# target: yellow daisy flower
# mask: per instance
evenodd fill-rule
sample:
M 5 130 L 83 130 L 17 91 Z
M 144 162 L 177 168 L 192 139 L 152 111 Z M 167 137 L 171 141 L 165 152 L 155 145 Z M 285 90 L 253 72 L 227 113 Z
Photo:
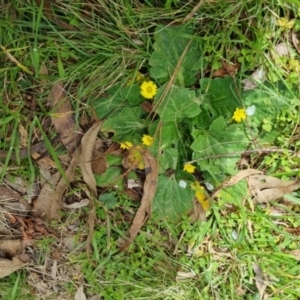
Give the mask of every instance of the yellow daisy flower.
M 240 108 L 236 108 L 236 109 L 233 115 L 232 119 L 237 122 L 239 123 L 243 120 L 246 119 L 246 112 L 244 108 L 238 109 Z
M 194 172 L 196 168 L 196 167 L 191 164 L 187 163 L 185 164 L 184 165 L 183 170 L 189 173 L 194 173 Z
M 121 150 L 122 149 L 129 149 L 133 146 L 131 142 L 127 141 L 125 142 L 120 143 Z
M 294 24 L 295 24 L 295 20 L 293 19 L 289 21 L 287 18 L 279 18 L 277 21 L 277 25 L 284 29 L 289 29 L 293 28 Z
M 152 81 L 144 81 L 141 85 L 141 94 L 144 98 L 148 99 L 152 99 L 156 94 L 157 92 L 157 88 L 156 84 Z
M 153 137 L 152 137 L 148 135 L 143 135 L 142 141 L 143 145 L 147 146 L 151 146 L 153 142 Z

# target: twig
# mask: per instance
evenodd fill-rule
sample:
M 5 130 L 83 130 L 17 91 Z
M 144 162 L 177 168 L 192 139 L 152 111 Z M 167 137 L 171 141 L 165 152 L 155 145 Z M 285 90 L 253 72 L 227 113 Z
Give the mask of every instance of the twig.
M 202 5 L 204 1 L 205 0 L 200 0 L 199 2 L 186 17 L 182 20 L 182 24 L 183 24 L 190 20 L 196 12 Z

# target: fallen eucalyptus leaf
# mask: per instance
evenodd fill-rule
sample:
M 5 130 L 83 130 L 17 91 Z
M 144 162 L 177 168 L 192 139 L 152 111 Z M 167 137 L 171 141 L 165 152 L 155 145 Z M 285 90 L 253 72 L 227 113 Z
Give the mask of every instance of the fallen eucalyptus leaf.
M 126 250 L 132 242 L 142 227 L 151 215 L 151 207 L 152 201 L 155 195 L 157 184 L 158 171 L 158 167 L 156 159 L 147 151 L 143 153 L 143 157 L 145 168 L 146 178 L 144 184 L 143 191 L 143 195 L 140 206 L 136 213 L 131 226 L 129 230 L 129 238 L 123 239 L 120 244 L 119 248 L 121 252 Z

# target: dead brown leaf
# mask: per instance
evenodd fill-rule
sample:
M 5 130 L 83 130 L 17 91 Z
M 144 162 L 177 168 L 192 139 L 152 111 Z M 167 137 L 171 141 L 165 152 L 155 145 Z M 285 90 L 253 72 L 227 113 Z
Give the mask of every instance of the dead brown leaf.
M 293 31 L 292 32 L 292 42 L 298 53 L 300 54 L 300 45 L 299 40 L 297 36 L 297 33 Z
M 196 197 L 195 197 L 193 201 L 193 209 L 189 212 L 189 216 L 192 222 L 199 221 L 204 221 L 206 216 L 206 212 L 203 208 L 199 202 Z
M 19 131 L 20 145 L 23 147 L 27 147 L 28 142 L 29 138 L 28 139 L 28 134 L 25 128 L 22 124 L 19 124 Z
M 231 63 L 224 61 L 222 61 L 222 67 L 219 69 L 213 72 L 213 77 L 223 77 L 227 75 L 233 75 L 237 72 L 240 67 L 240 64 L 238 63 Z
M 255 284 L 257 288 L 259 293 L 260 299 L 264 299 L 265 290 L 267 286 L 264 280 L 262 272 L 258 264 L 254 263 L 252 263 L 252 267 L 256 275 L 255 276 Z
M 228 187 L 232 186 L 237 183 L 241 180 L 252 175 L 258 174 L 262 174 L 262 172 L 258 170 L 254 169 L 245 169 L 247 170 L 242 170 L 237 173 L 239 174 L 237 174 L 223 184 L 223 187 Z
M 92 194 L 91 196 L 90 207 L 88 218 L 89 232 L 87 239 L 86 246 L 86 251 L 89 258 L 90 256 L 90 245 L 93 237 L 94 231 L 95 210 L 95 206 L 94 201 L 97 196 L 97 192 L 96 181 L 92 169 L 91 163 L 94 149 L 98 134 L 102 123 L 99 122 L 95 124 L 86 132 L 81 141 L 81 145 L 79 158 L 78 162 L 82 172 L 83 179 L 88 186 Z
M 0 240 L 0 251 L 3 252 L 8 253 L 10 257 L 11 257 L 15 256 L 20 249 L 21 249 L 22 245 L 21 241 L 19 240 Z
M 40 217 L 48 222 L 53 219 L 58 220 L 60 219 L 60 213 L 62 197 L 65 191 L 68 186 L 74 179 L 74 175 L 76 164 L 77 166 L 78 156 L 77 151 L 75 151 L 72 158 L 68 168 L 63 176 L 58 172 L 52 176 L 50 180 L 44 184 L 39 196 L 34 206 L 35 210 L 32 215 Z
M 145 168 L 146 178 L 144 184 L 143 191 L 143 195 L 140 206 L 136 213 L 131 226 L 129 230 L 129 238 L 122 241 L 119 247 L 120 251 L 125 251 L 132 242 L 142 227 L 151 215 L 151 209 L 152 201 L 155 195 L 157 184 L 158 171 L 158 167 L 156 159 L 147 151 L 143 153 L 143 157 Z
M 82 136 L 82 130 L 77 126 L 75 122 L 71 104 L 67 96 L 63 83 L 59 82 L 54 84 L 52 88 L 48 97 L 48 103 L 53 111 L 52 110 L 51 118 L 54 126 L 56 130 L 59 134 L 62 142 L 70 154 L 72 153 L 79 143 Z
M 9 275 L 14 272 L 20 269 L 26 265 L 26 264 L 21 261 L 18 257 L 13 257 L 13 259 L 12 260 L 6 259 L 0 259 L 0 278 L 2 278 Z
M 262 67 L 259 67 L 252 73 L 250 77 L 243 80 L 242 82 L 244 85 L 244 90 L 250 90 L 255 89 L 258 84 L 259 83 L 264 82 L 266 78 L 265 73 L 265 72 Z
M 251 195 L 254 197 L 254 203 L 264 203 L 277 200 L 282 197 L 286 194 L 290 193 L 300 187 L 300 181 L 284 181 L 280 179 L 270 176 L 260 174 L 258 175 L 253 175 L 248 177 L 247 180 Z
M 300 249 L 296 249 L 289 252 L 289 253 L 294 256 L 294 258 L 298 261 L 300 261 Z
M 74 300 L 85 300 L 87 299 L 85 294 L 84 292 L 84 288 L 82 284 L 77 290 L 77 291 L 74 297 Z
M 94 176 L 91 165 L 94 148 L 96 139 L 101 127 L 101 122 L 99 122 L 95 124 L 86 132 L 82 138 L 81 143 L 81 149 L 79 157 L 79 165 L 82 171 L 83 178 L 86 183 L 93 194 L 95 196 L 97 196 L 96 182 Z
M 93 156 L 91 164 L 92 170 L 94 174 L 98 174 L 99 175 L 104 173 L 107 169 L 107 164 L 106 160 L 99 151 L 94 151 L 93 154 Z

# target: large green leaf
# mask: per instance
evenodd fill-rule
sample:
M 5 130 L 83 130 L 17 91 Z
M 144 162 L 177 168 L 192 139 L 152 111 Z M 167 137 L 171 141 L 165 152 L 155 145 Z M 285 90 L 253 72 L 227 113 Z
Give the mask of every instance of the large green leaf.
M 224 116 L 231 117 L 237 107 L 241 107 L 242 105 L 238 100 L 236 93 L 236 85 L 231 77 L 226 77 L 222 78 L 218 78 L 214 79 L 207 78 L 203 78 L 200 80 L 201 92 L 205 95 L 205 100 L 203 104 L 203 109 L 209 111 L 212 115 L 213 119 L 219 116 Z
M 100 119 L 101 120 L 109 115 L 111 112 L 119 110 L 122 108 L 122 105 L 125 100 L 121 92 L 122 87 L 120 82 L 119 84 L 115 85 L 109 89 L 107 91 L 105 96 L 97 98 L 94 102 L 94 110 L 99 120 Z
M 153 48 L 155 49 L 151 56 L 149 63 L 152 66 L 150 70 L 150 76 L 159 81 L 164 80 L 164 82 L 168 80 L 175 70 L 176 74 L 175 83 L 183 87 L 193 85 L 196 81 L 197 67 L 196 67 L 201 53 L 198 44 L 194 39 L 191 43 L 191 38 L 193 38 L 193 31 L 186 26 L 167 27 L 160 25 L 156 28 L 154 36 L 155 42 Z M 182 59 L 181 63 L 178 66 L 178 62 Z
M 171 122 L 163 123 L 159 120 L 156 120 L 150 125 L 148 130 L 150 135 L 155 137 L 154 145 L 151 147 L 154 148 L 156 144 L 160 149 L 164 149 L 172 146 L 170 145 L 179 141 L 179 134 L 180 134 L 177 123 L 175 122 Z
M 285 109 L 288 109 L 291 104 L 291 101 L 297 99 L 292 93 L 285 88 L 276 89 L 267 84 L 265 85 L 253 90 L 243 92 L 242 95 L 244 105 L 246 108 L 254 105 L 256 108 L 254 115 L 249 118 L 252 124 L 259 126 L 262 124 L 263 119 L 275 119 L 280 112 Z
M 239 124 L 230 125 L 228 128 L 223 117 L 218 117 L 212 124 L 208 130 L 196 130 L 192 133 L 195 139 L 191 146 L 192 150 L 194 151 L 193 156 L 194 159 L 199 159 L 198 164 L 203 171 L 207 171 L 211 174 L 217 177 L 221 174 L 225 176 L 228 174 L 236 174 L 235 166 L 240 157 L 240 152 L 245 150 L 249 143 L 249 141 L 243 130 L 243 126 Z
M 161 175 L 158 179 L 158 185 L 153 204 L 153 212 L 154 216 L 172 221 L 178 221 L 181 217 L 185 215 L 192 209 L 193 205 L 193 201 L 194 193 L 189 186 L 183 188 L 179 186 L 179 182 L 175 178 L 175 176 L 168 177 Z
M 114 132 L 114 140 L 120 142 L 129 141 L 133 143 L 137 143 L 141 141 L 141 137 L 143 132 L 146 128 L 146 121 L 142 117 L 143 113 L 144 113 L 140 107 L 136 107 L 130 108 L 127 107 L 116 113 L 113 117 L 109 118 L 103 123 L 102 127 L 102 131 L 110 131 Z
M 105 173 L 101 174 L 102 175 L 94 174 L 94 176 L 96 181 L 96 185 L 100 187 L 109 187 L 113 186 L 118 188 L 119 190 L 123 190 L 124 188 L 123 177 L 121 176 L 122 172 L 121 168 L 117 167 L 111 167 L 107 169 Z
M 155 110 L 159 115 L 162 122 L 179 122 L 185 118 L 191 118 L 197 116 L 201 112 L 200 105 L 201 102 L 199 98 L 197 98 L 194 91 L 179 87 L 174 85 L 170 87 L 169 91 L 162 97 L 161 97 L 164 92 L 166 88 L 167 84 L 166 84 L 159 88 L 154 102 L 155 104 Z
M 94 101 L 94 109 L 97 116 L 100 120 L 106 117 L 110 114 L 111 117 L 112 112 L 120 111 L 125 104 L 128 106 L 133 106 L 138 105 L 144 101 L 140 94 L 140 84 L 135 84 L 123 87 L 121 83 L 119 83 L 108 89 L 105 96 L 101 97 Z

